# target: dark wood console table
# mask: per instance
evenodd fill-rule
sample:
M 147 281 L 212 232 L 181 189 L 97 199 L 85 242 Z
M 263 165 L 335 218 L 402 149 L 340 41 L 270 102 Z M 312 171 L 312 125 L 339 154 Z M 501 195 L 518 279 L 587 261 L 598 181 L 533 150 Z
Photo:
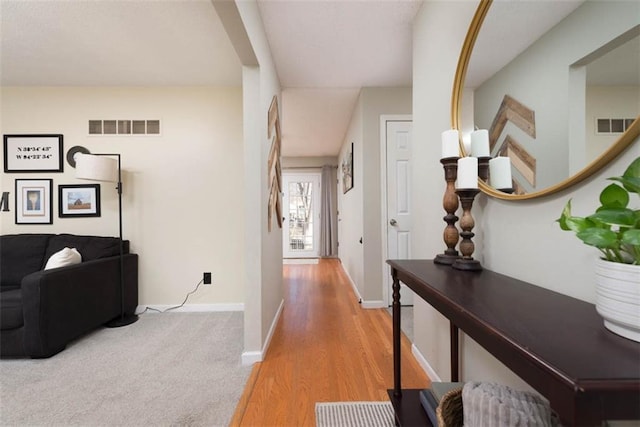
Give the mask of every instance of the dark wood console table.
M 463 331 L 549 400 L 564 425 L 600 425 L 602 420 L 629 419 L 640 419 L 640 344 L 613 334 L 604 328 L 602 320 L 592 304 L 487 270 L 477 272 L 459 271 L 445 265 L 439 265 L 430 260 L 399 260 L 387 261 L 391 268 L 393 280 L 393 317 L 394 389 L 388 391 L 399 425 L 429 425 L 417 398 L 418 390 L 402 390 L 400 363 L 400 280 L 451 321 L 452 380 L 457 381 L 459 364 L 458 343 L 458 329 Z

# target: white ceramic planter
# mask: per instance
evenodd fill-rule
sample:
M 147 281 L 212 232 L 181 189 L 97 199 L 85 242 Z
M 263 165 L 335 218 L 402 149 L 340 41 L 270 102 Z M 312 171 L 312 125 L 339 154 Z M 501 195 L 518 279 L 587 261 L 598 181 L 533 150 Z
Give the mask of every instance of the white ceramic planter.
M 598 312 L 604 319 L 604 326 L 614 333 L 640 343 L 640 266 L 610 262 L 599 258 L 596 264 L 596 308 Z

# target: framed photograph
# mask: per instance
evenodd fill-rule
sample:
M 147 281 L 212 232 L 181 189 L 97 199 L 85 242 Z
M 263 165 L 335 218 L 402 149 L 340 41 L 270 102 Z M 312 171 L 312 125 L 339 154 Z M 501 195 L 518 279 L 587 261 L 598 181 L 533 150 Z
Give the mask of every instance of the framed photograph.
M 354 183 L 353 176 L 353 157 L 354 143 L 351 143 L 350 150 L 346 153 L 341 165 L 342 173 L 343 190 L 343 194 L 348 192 L 349 190 L 353 188 Z
M 52 224 L 52 179 L 15 179 L 15 193 L 16 197 L 15 202 L 15 224 Z
M 58 185 L 59 217 L 101 217 L 100 202 L 100 184 L 88 184 L 86 185 Z
M 4 149 L 4 172 L 7 173 L 13 172 L 17 173 L 42 172 L 63 172 L 63 135 L 59 134 L 43 134 L 37 135 L 3 135 Z

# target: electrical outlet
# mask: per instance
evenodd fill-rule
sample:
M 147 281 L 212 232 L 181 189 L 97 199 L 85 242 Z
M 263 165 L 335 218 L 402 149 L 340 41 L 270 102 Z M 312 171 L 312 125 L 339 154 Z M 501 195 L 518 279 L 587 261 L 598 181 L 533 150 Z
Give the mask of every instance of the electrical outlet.
M 203 275 L 203 282 L 205 285 L 210 284 L 212 283 L 212 279 L 211 272 L 204 272 Z

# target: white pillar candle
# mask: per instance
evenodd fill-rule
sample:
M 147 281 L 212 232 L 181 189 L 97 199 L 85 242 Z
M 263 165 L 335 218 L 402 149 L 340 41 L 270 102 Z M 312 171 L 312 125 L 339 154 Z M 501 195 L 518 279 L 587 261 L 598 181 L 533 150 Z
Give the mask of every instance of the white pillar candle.
M 489 142 L 489 138 L 487 129 L 480 129 L 471 133 L 471 156 L 476 157 L 490 157 Z
M 468 153 L 467 154 L 471 153 L 471 136 L 470 132 L 467 132 L 462 134 L 462 144 L 464 149 L 464 153 Z
M 478 188 L 478 159 L 474 157 L 464 157 L 459 159 L 458 160 L 457 179 L 457 183 L 456 188 L 464 189 L 471 188 Z
M 442 158 L 460 157 L 459 144 L 459 135 L 458 130 L 453 129 L 442 132 Z
M 511 163 L 509 157 L 496 157 L 489 161 L 490 185 L 497 189 L 503 189 L 512 188 Z

